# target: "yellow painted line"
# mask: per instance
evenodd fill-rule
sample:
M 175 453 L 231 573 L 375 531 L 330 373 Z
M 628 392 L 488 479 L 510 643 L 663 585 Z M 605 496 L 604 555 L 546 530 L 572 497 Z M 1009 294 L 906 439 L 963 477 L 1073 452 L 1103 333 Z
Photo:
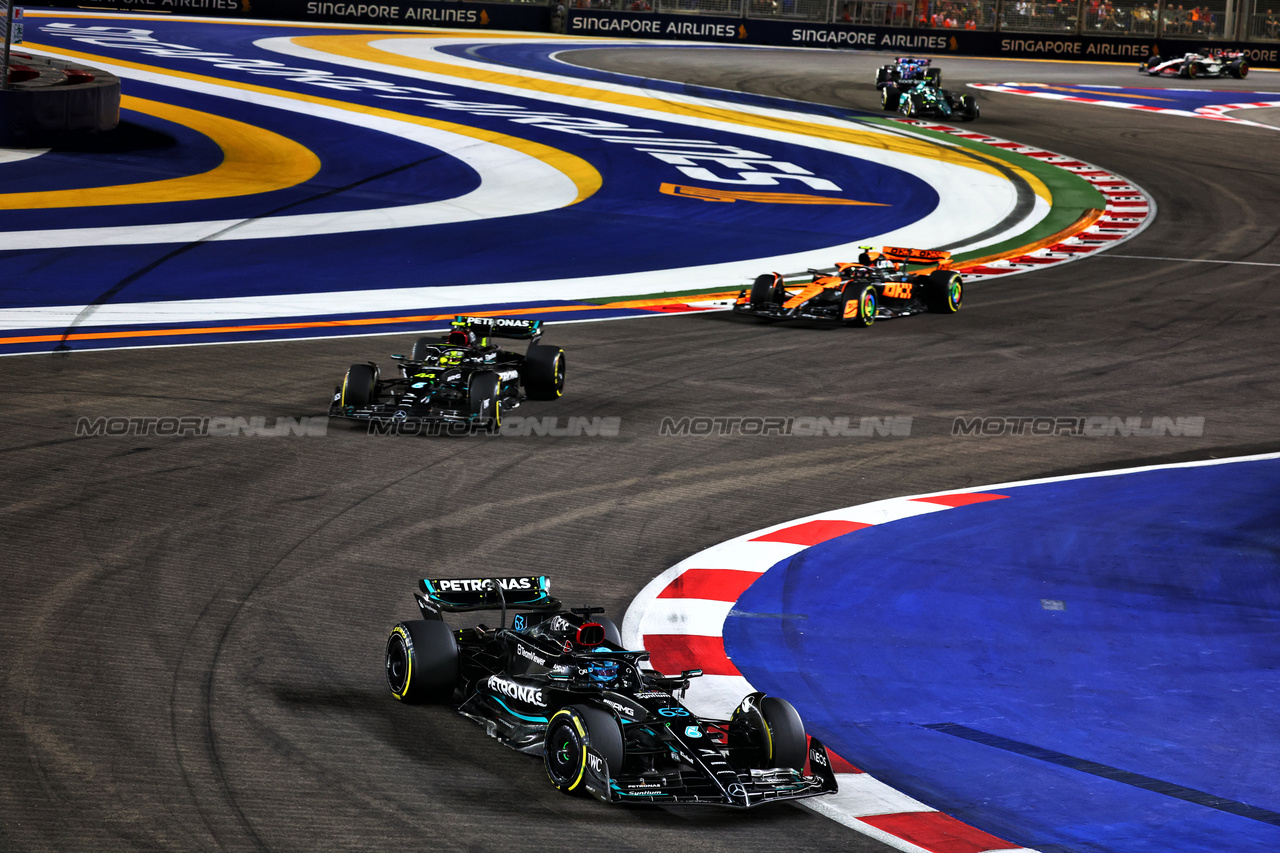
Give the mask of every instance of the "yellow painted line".
M 1005 174 L 988 162 L 975 162 L 968 152 L 925 140 L 760 115 L 705 105 L 687 105 L 644 96 L 602 90 L 569 83 L 531 78 L 504 72 L 464 67 L 387 52 L 371 45 L 375 41 L 450 37 L 448 33 L 426 33 L 415 35 L 379 34 L 303 36 L 291 40 L 297 45 L 332 55 L 473 81 L 518 88 L 554 95 L 559 98 L 574 98 L 700 119 L 721 121 L 750 127 L 850 143 L 871 148 L 922 157 L 984 172 L 1004 178 Z M 1051 203 L 1050 191 L 1037 177 L 1017 166 L 1001 161 L 1006 166 L 1012 166 L 1040 197 Z
M 39 44 L 23 43 L 30 48 L 89 63 L 96 63 L 162 75 L 172 78 L 287 99 L 436 129 L 512 149 L 542 162 L 561 172 L 574 183 L 578 191 L 573 205 L 596 193 L 604 185 L 600 173 L 588 162 L 577 156 L 550 146 L 510 135 L 443 121 L 337 100 L 302 94 L 219 78 L 189 73 Z M 129 203 L 125 200 L 114 203 Z
M 174 202 L 241 196 L 286 189 L 311 179 L 320 170 L 320 159 L 306 147 L 266 129 L 207 113 L 129 96 L 121 96 L 121 107 L 183 125 L 208 137 L 222 149 L 224 159 L 218 166 L 200 174 L 151 182 L 50 191 L 0 194 L 0 210 L 40 209 Z

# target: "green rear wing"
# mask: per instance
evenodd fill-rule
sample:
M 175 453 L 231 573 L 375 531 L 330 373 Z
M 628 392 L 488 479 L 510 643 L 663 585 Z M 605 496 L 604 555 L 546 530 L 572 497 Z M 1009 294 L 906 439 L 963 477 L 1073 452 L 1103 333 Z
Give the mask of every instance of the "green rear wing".
M 544 576 L 513 577 L 421 579 L 420 585 L 421 592 L 415 594 L 424 615 L 431 613 L 437 616 L 444 612 L 464 612 L 484 610 L 559 610 L 560 602 L 549 595 L 549 579 Z

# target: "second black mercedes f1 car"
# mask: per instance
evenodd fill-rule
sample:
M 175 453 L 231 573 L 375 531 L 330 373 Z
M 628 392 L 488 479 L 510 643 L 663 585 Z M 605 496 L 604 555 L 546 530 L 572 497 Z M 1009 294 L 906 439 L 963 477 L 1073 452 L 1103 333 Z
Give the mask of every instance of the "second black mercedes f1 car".
M 624 649 L 616 626 L 595 608 L 564 609 L 550 594 L 547 577 L 527 577 L 423 579 L 415 597 L 423 619 L 401 622 L 392 629 L 386 646 L 385 673 L 393 697 L 406 702 L 449 703 L 508 747 L 527 754 L 541 756 L 552 785 L 567 794 L 588 794 L 604 802 L 711 804 L 742 808 L 836 792 L 837 785 L 826 749 L 817 739 L 807 739 L 799 714 L 786 700 L 756 692 L 745 697 L 728 720 L 695 716 L 679 699 L 700 670 L 665 676 L 645 666 L 649 652 Z M 502 612 L 498 626 L 475 625 L 454 630 L 443 620 L 443 615 L 485 610 Z M 512 627 L 506 627 L 508 611 L 513 614 Z
M 947 251 L 884 247 L 881 251 L 864 250 L 856 263 L 837 263 L 835 274 L 812 270 L 808 279 L 790 282 L 777 272 L 758 276 L 751 286 L 740 291 L 732 312 L 768 319 L 804 319 L 834 321 L 853 326 L 870 326 L 878 319 L 888 319 L 926 312 L 953 314 L 960 309 L 963 297 L 962 275 L 950 268 L 951 256 Z M 903 271 L 903 264 L 925 264 L 929 266 L 913 272 Z
M 500 428 L 502 415 L 526 400 L 554 400 L 562 395 L 565 381 L 565 355 L 561 348 L 539 344 L 543 321 L 507 318 L 459 316 L 453 320 L 449 333 L 441 338 L 421 337 L 414 344 L 410 356 L 391 355 L 398 363 L 398 377 L 383 377 L 376 362 L 351 365 L 341 384 L 334 389 L 328 417 L 406 426 L 429 424 L 494 431 Z M 525 354 L 506 351 L 489 342 L 496 337 L 530 340 Z

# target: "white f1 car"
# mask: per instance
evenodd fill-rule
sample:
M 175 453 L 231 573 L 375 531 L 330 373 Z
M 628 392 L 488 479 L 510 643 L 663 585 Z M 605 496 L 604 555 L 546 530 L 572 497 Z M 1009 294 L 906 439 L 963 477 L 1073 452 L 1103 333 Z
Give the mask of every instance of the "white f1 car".
M 1246 77 L 1249 71 L 1249 65 L 1242 52 L 1217 48 L 1206 48 L 1199 51 L 1187 53 L 1181 57 L 1171 58 L 1152 56 L 1139 66 L 1138 70 L 1151 76 L 1176 75 L 1182 78 L 1192 79 L 1198 77 L 1219 77 L 1228 76 L 1239 79 Z

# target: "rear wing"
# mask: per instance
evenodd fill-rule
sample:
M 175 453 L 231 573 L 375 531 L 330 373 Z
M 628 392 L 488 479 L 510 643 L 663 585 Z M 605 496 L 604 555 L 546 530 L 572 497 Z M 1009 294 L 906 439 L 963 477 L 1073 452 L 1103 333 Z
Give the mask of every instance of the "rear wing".
M 549 579 L 544 576 L 444 579 L 422 579 L 419 584 L 422 591 L 414 595 L 425 618 L 439 619 L 443 612 L 466 612 L 482 610 L 502 610 L 504 615 L 508 608 L 534 610 L 559 610 L 560 602 L 549 595 Z
M 543 321 L 513 318 L 456 316 L 452 322 L 452 327 L 464 327 L 472 329 L 481 337 L 498 337 L 503 338 L 537 340 L 542 334 Z
M 950 251 L 940 250 L 916 249 L 896 247 L 884 247 L 881 251 L 882 257 L 892 261 L 903 263 L 936 264 L 941 268 L 946 268 L 950 266 L 952 258 Z

